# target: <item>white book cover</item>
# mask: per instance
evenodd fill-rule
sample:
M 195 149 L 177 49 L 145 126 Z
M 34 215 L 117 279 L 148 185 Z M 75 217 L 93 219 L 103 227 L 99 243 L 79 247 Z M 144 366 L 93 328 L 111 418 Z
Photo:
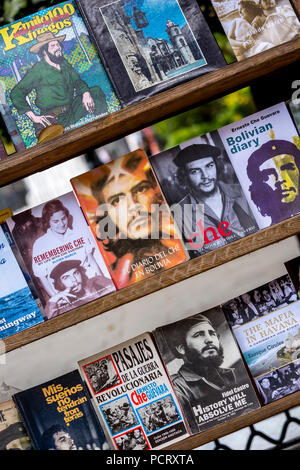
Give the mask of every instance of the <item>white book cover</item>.
M 184 423 L 180 407 L 156 348 L 149 333 L 145 333 L 128 341 L 78 362 L 80 371 L 89 388 L 98 415 L 103 428 L 105 428 L 113 448 L 117 450 L 138 450 L 161 449 L 189 436 Z
M 300 139 L 296 128 L 284 102 L 278 104 L 251 115 L 241 120 L 225 126 L 218 131 L 259 227 L 262 229 L 300 213 L 299 179 L 300 173 Z
M 115 287 L 112 281 L 105 263 L 73 192 L 70 192 L 6 219 L 7 223 L 41 300 L 47 320 L 115 291 Z

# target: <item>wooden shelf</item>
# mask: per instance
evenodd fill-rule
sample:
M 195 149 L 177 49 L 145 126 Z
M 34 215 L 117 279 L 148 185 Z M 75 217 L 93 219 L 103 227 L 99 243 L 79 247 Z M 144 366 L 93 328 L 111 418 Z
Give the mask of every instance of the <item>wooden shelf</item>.
M 203 445 L 209 442 L 220 438 L 226 435 L 275 415 L 300 404 L 300 391 L 298 391 L 274 402 L 264 406 L 259 409 L 233 419 L 227 422 L 195 435 L 181 441 L 167 448 L 170 450 L 190 450 Z
M 234 63 L 149 98 L 74 130 L 54 139 L 13 155 L 0 162 L 0 186 L 3 186 L 72 158 L 83 153 L 89 149 L 98 147 L 159 121 L 196 106 L 201 103 L 218 97 L 249 85 L 259 78 L 264 77 L 293 63 L 300 59 L 300 37 L 294 40 L 261 53 L 243 61 Z
M 194 259 L 188 261 L 145 280 L 141 281 L 134 285 L 122 289 L 116 292 L 94 301 L 42 323 L 4 339 L 6 350 L 8 352 L 69 327 L 129 302 L 140 298 L 217 266 L 294 235 L 300 232 L 300 214 L 280 223 L 259 231 L 249 236 L 239 240 Z

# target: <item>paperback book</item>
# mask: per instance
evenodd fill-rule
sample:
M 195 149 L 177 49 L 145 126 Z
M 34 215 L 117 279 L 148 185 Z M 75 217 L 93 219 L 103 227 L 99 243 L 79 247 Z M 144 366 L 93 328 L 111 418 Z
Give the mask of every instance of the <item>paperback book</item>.
M 14 255 L 9 242 L 9 235 L 5 224 L 0 224 L 0 271 L 1 275 L 0 290 L 0 338 L 4 338 L 10 336 L 26 329 L 44 321 L 43 317 L 39 310 L 36 302 Z
M 32 450 L 32 445 L 30 439 L 25 429 L 18 411 L 16 406 L 13 400 L 9 400 L 0 404 L 0 450 Z
M 112 281 L 104 261 L 75 197 L 74 193 L 70 192 L 7 219 L 7 223 L 22 256 L 26 267 L 31 277 L 43 306 L 47 320 L 115 291 L 115 287 Z
M 242 60 L 296 38 L 300 33 L 300 24 L 298 19 L 289 0 L 263 0 L 259 1 L 251 0 L 211 0 L 215 10 L 219 18 L 238 61 Z
M 128 341 L 78 362 L 79 367 L 83 378 L 87 383 L 101 423 L 108 433 L 112 448 L 118 450 L 138 450 L 161 449 L 189 436 L 188 435 L 179 405 L 160 358 L 150 334 L 145 333 Z
M 181 233 L 190 257 L 195 257 L 225 245 L 255 232 L 258 227 L 221 140 L 216 130 L 205 135 L 195 138 L 150 157 L 150 161 L 177 225 Z
M 108 450 L 108 445 L 105 435 L 100 425 L 85 386 L 78 371 L 75 370 L 52 380 L 18 393 L 13 397 L 35 450 Z
M 26 147 L 30 147 L 49 138 L 92 121 L 120 109 L 120 105 L 110 81 L 74 2 L 70 0 L 45 9 L 0 28 L 0 80 L 1 112 L 16 149 L 20 151 L 20 139 Z
M 300 170 L 300 139 L 296 128 L 284 102 L 260 111 L 234 123 L 228 125 L 218 130 L 220 136 L 260 229 L 270 226 L 295 215 L 300 212 L 299 180 Z
M 43 305 L 39 296 L 36 288 L 33 282 L 30 274 L 26 266 L 23 258 L 18 248 L 10 230 L 6 222 L 2 222 L 2 228 L 4 232 L 13 254 L 22 272 L 27 284 L 36 303 L 40 312 L 45 320 L 46 319 Z M 13 215 L 9 215 L 10 210 L 3 215 L 3 219 L 6 220 Z M 0 221 L 1 219 L 1 211 L 0 213 Z
M 70 179 L 82 209 L 98 243 L 117 289 L 121 288 L 139 281 L 186 261 L 188 257 L 173 221 L 168 207 L 156 180 L 145 152 L 139 149 L 72 179 Z
M 259 408 L 259 402 L 243 362 L 240 352 L 220 306 L 204 312 L 156 329 L 154 335 L 157 346 L 182 409 L 191 433 L 195 434 Z
M 229 322 L 244 357 L 246 363 L 259 391 L 263 404 L 267 404 L 292 393 L 300 389 L 300 302 L 297 298 L 297 294 L 289 275 L 285 275 L 225 303 L 222 308 Z
M 300 256 L 297 257 L 292 259 L 286 262 L 285 261 L 285 266 L 289 274 L 296 292 L 297 292 L 298 297 L 300 300 Z
M 170 0 L 166 1 L 152 0 L 119 0 L 115 1 L 103 0 L 77 0 L 78 7 L 94 40 L 122 104 L 126 106 L 183 82 L 224 66 L 226 63 L 196 1 L 192 0 Z

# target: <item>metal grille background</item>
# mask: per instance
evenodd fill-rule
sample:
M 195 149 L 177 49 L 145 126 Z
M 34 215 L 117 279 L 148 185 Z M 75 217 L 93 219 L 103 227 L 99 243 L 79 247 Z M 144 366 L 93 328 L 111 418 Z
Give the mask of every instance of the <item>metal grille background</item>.
M 300 449 L 300 405 L 287 411 L 279 414 L 253 425 L 198 448 L 198 450 L 295 450 Z

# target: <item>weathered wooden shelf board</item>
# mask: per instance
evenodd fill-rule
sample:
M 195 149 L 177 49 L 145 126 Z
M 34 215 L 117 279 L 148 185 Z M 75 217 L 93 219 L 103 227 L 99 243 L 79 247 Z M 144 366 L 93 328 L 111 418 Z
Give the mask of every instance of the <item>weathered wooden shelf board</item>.
M 0 186 L 4 186 L 25 177 L 53 166 L 83 153 L 89 149 L 98 147 L 181 112 L 185 111 L 204 102 L 218 97 L 249 85 L 259 78 L 266 76 L 300 60 L 300 37 L 281 45 L 240 62 L 236 62 L 227 66 L 158 94 L 152 97 L 134 104 L 98 120 L 68 132 L 61 136 L 10 156 L 0 162 Z

